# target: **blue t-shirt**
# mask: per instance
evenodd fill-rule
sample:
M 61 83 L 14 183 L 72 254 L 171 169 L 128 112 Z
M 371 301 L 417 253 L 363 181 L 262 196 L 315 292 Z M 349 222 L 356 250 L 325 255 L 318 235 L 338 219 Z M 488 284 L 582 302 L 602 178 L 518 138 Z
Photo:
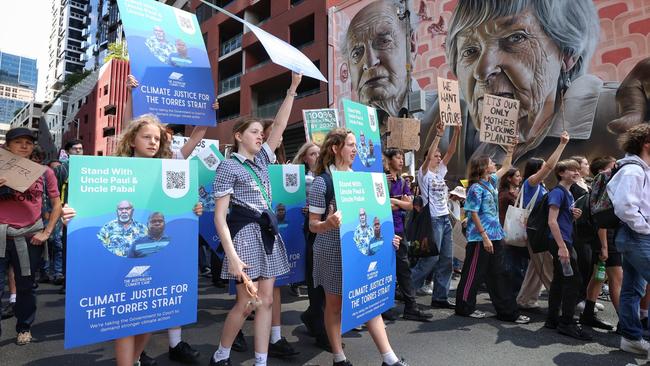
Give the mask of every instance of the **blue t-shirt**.
M 467 237 L 470 242 L 482 241 L 483 240 L 474 223 L 470 216 L 469 212 L 477 212 L 482 225 L 490 240 L 500 240 L 504 238 L 505 234 L 499 221 L 498 206 L 498 193 L 496 188 L 498 179 L 496 174 L 492 174 L 487 181 L 481 181 L 481 183 L 474 183 L 468 190 L 464 208 L 468 214 Z
M 523 197 L 523 203 L 524 207 L 527 207 L 529 203 L 535 194 L 539 186 L 540 190 L 536 198 L 536 202 L 533 206 L 540 202 L 545 194 L 547 193 L 547 189 L 543 185 L 539 184 L 540 185 L 531 186 L 527 178 L 522 185 L 524 194 Z
M 572 245 L 573 223 L 574 219 L 571 209 L 574 204 L 574 199 L 571 193 L 563 187 L 558 185 L 558 186 L 551 190 L 548 195 L 548 203 L 549 207 L 554 206 L 559 208 L 559 212 L 557 220 L 563 239 L 567 245 Z M 549 230 L 549 238 L 553 239 L 552 233 Z

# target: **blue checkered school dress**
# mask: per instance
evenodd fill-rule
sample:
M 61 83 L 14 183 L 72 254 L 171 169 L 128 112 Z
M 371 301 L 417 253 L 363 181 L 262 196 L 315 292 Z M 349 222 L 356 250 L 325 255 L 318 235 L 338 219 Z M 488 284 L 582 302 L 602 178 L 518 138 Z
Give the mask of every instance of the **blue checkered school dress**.
M 315 287 L 322 286 L 327 293 L 342 295 L 342 262 L 340 232 L 337 228 L 323 233 L 317 234 L 313 246 L 313 278 Z M 331 202 L 325 202 L 326 185 L 324 180 L 321 176 L 314 178 L 309 195 L 309 212 L 322 215 L 330 203 L 336 210 L 336 203 L 334 198 Z
M 272 199 L 268 170 L 268 165 L 275 160 L 275 156 L 266 143 L 255 157 L 253 162 L 239 154 L 233 153 L 233 157 L 224 161 L 218 166 L 213 186 L 215 200 L 230 194 L 231 205 L 241 206 L 261 213 L 268 206 L 255 180 L 240 162 L 249 165 L 259 178 L 269 195 L 269 199 Z M 235 249 L 240 259 L 249 267 L 243 270 L 251 279 L 261 278 L 273 278 L 289 272 L 289 265 L 285 246 L 279 234 L 276 238 L 272 254 L 267 255 L 264 248 L 259 224 L 253 222 L 243 227 L 232 240 Z M 236 279 L 228 272 L 229 266 L 227 255 L 224 259 L 221 275 L 222 279 Z

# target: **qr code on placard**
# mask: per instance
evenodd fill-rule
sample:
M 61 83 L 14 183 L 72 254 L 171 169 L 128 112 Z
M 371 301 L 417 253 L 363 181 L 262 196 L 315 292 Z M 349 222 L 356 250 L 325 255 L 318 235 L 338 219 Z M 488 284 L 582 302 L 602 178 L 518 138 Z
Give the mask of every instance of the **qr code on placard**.
M 374 185 L 376 196 L 377 198 L 381 198 L 385 197 L 384 184 L 375 182 Z
M 207 168 L 212 168 L 218 163 L 218 159 L 212 154 L 209 155 L 204 158 L 204 163 L 209 167 Z
M 186 180 L 185 182 L 186 172 L 184 171 L 167 171 L 165 177 L 166 175 L 166 188 L 169 190 L 175 189 L 179 189 L 183 190 L 186 189 Z
M 297 187 L 298 185 L 298 177 L 297 173 L 287 173 L 289 174 L 285 174 L 285 186 L 288 187 Z

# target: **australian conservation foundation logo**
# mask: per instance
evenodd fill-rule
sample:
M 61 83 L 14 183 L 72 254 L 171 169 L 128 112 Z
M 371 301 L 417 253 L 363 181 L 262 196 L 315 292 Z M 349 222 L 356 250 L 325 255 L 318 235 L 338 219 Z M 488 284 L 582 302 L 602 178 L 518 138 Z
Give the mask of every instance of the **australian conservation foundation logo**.
M 186 84 L 186 83 L 183 79 L 183 74 L 178 72 L 173 72 L 169 75 L 168 80 L 169 86 L 185 88 Z
M 377 265 L 377 261 L 371 261 L 368 267 L 367 274 L 367 279 L 370 280 L 376 278 L 378 275 Z
M 150 266 L 134 266 L 125 277 L 124 282 L 125 287 L 133 287 L 138 286 L 147 285 L 151 283 L 152 278 L 149 273 Z

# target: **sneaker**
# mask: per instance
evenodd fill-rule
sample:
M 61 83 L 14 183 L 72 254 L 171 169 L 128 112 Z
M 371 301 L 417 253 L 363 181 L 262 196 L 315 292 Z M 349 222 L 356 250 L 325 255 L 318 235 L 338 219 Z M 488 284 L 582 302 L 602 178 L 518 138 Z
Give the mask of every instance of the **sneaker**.
M 16 343 L 17 345 L 21 346 L 29 344 L 32 340 L 32 336 L 30 331 L 22 331 L 24 332 L 19 332 L 17 336 Z
M 351 362 L 346 359 L 347 360 L 337 362 L 333 362 L 333 366 L 353 366 Z
M 157 361 L 153 358 L 147 355 L 146 352 L 143 351 L 140 356 L 139 359 L 140 366 L 153 366 L 157 365 Z
M 594 315 L 590 317 L 584 316 L 584 312 L 583 314 L 580 318 L 580 323 L 583 325 L 589 326 L 593 328 L 603 329 L 608 331 L 613 330 L 613 326 L 609 323 L 600 319 L 595 315 Z
M 476 319 L 482 319 L 486 317 L 486 313 L 483 312 L 478 310 L 475 310 L 473 313 L 469 314 L 469 317 Z
M 64 284 L 65 280 L 64 276 L 60 274 L 55 274 L 52 280 L 53 285 L 60 286 Z
M 557 329 L 559 322 L 558 320 L 551 319 L 547 319 L 544 324 L 544 327 L 548 329 Z
M 382 363 L 382 366 L 409 366 L 403 358 L 395 363 L 391 364 L 390 365 L 385 362 Z
M 282 338 L 275 343 L 269 343 L 268 354 L 270 357 L 281 358 L 291 357 L 300 354 L 300 352 L 295 350 L 288 342 L 285 337 L 280 337 Z
M 6 306 L 2 308 L 1 314 L 1 318 L 2 320 L 11 318 L 15 316 L 14 309 L 15 303 L 13 302 L 9 302 Z
M 205 267 L 201 269 L 200 274 L 201 276 L 206 277 L 210 277 L 211 275 L 211 269 L 209 267 Z
M 446 309 L 455 309 L 455 303 L 449 300 L 442 300 L 440 301 L 436 300 L 431 302 L 431 307 L 433 308 Z
M 231 349 L 237 352 L 244 352 L 248 351 L 248 347 L 242 331 L 240 330 L 235 339 L 231 347 Z
M 382 318 L 385 320 L 391 321 L 395 321 L 399 318 L 399 314 L 398 313 L 394 308 L 392 308 L 382 313 Z
M 406 309 L 406 307 L 404 311 L 403 318 L 406 320 L 418 321 L 423 322 L 430 322 L 433 317 L 433 315 L 425 312 L 420 309 L 416 307 L 417 308 L 411 309 Z
M 597 302 L 595 304 L 595 309 L 596 309 L 601 312 L 605 310 L 605 308 L 604 304 Z
M 169 351 L 168 356 L 170 360 L 180 362 L 180 363 L 191 364 L 197 363 L 200 353 L 196 350 L 191 347 L 188 343 L 182 341 L 174 347 L 169 347 Z
M 215 359 L 212 357 L 211 356 L 209 366 L 232 366 L 232 364 L 230 360 L 230 358 L 223 360 L 218 361 L 218 362 L 213 360 Z
M 433 291 L 433 284 L 431 283 L 427 283 L 429 284 L 425 284 L 420 288 L 416 291 L 416 295 L 421 296 L 432 295 Z
M 625 352 L 639 354 L 648 354 L 650 348 L 650 344 L 645 339 L 635 340 L 630 340 L 624 337 L 621 337 L 620 349 Z
M 592 340 L 592 336 L 590 334 L 577 324 L 573 323 L 567 325 L 567 324 L 560 323 L 557 327 L 558 333 L 580 340 L 588 341 Z
M 530 317 L 522 315 L 519 315 L 517 319 L 514 322 L 517 324 L 527 324 L 531 321 Z

